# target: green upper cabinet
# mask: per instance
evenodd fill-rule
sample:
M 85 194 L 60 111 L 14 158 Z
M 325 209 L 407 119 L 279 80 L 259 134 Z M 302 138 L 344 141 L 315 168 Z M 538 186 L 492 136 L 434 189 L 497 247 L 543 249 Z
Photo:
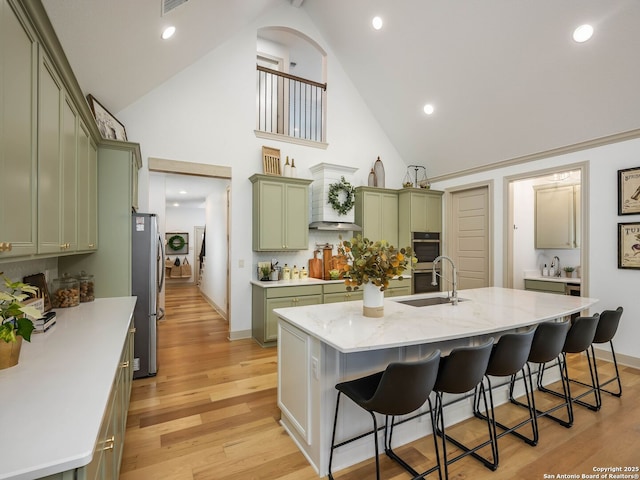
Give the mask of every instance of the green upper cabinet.
M 535 248 L 540 249 L 546 248 L 555 249 L 571 249 L 579 247 L 579 234 L 576 235 L 580 228 L 579 218 L 580 206 L 579 186 L 569 185 L 561 186 L 534 186 L 535 198 Z
M 273 251 L 304 250 L 308 249 L 309 199 L 309 186 L 312 180 L 294 178 L 278 177 L 257 174 L 250 177 L 253 187 L 253 251 Z
M 98 228 L 97 195 L 97 148 L 90 136 L 84 123 L 80 121 L 78 131 L 77 154 L 77 170 L 78 194 L 77 213 L 78 251 L 93 251 L 97 249 Z
M 355 223 L 363 227 L 362 236 L 373 241 L 382 240 L 387 240 L 391 245 L 398 246 L 398 193 L 394 190 L 371 187 L 357 187 L 355 197 Z
M 45 55 L 41 54 L 39 66 L 38 127 L 38 253 L 59 253 L 65 250 L 65 246 L 62 242 L 61 220 L 62 208 L 62 157 L 62 108 L 64 96 L 64 90 L 51 62 Z
M 64 251 L 76 251 L 78 246 L 77 240 L 78 232 L 77 228 L 78 222 L 78 182 L 77 173 L 78 169 L 77 158 L 78 128 L 78 116 L 70 99 L 64 93 L 62 113 L 62 137 L 61 142 L 62 146 L 61 159 L 61 202 L 62 206 L 61 219 L 62 244 L 64 245 Z
M 0 0 L 0 259 L 33 254 L 37 251 L 36 223 L 37 219 L 37 83 L 38 47 L 33 33 L 27 26 L 20 14 L 16 12 L 6 0 Z
M 432 190 L 407 188 L 399 191 L 399 241 L 402 246 L 406 246 L 411 245 L 411 232 L 442 232 L 442 198 L 443 192 Z

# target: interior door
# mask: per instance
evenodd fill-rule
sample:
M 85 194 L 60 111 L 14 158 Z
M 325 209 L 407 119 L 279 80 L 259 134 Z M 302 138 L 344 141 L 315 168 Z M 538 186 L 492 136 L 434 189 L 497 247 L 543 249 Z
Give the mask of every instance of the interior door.
M 489 190 L 487 185 L 475 188 L 454 192 L 450 195 L 451 205 L 450 210 L 451 216 L 448 240 L 449 254 L 458 268 L 458 289 L 465 289 L 478 288 L 490 286 L 489 257 Z M 450 278 L 449 273 L 443 271 L 444 278 Z M 447 268 L 445 263 L 442 268 Z

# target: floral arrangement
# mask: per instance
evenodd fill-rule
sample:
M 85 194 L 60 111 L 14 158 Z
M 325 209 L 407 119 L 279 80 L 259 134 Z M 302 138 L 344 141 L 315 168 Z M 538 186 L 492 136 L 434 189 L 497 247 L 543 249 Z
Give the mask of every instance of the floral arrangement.
M 395 277 L 402 278 L 402 273 L 417 261 L 413 255 L 412 249 L 408 247 L 397 249 L 385 240 L 373 241 L 358 235 L 350 240 L 341 241 L 338 247 L 338 252 L 347 257 L 348 262 L 344 267 L 345 284 L 348 291 L 358 289 L 360 285 L 371 282 L 383 291 L 387 288 L 391 279 Z
M 0 291 L 0 339 L 8 343 L 16 342 L 18 336 L 23 337 L 25 341 L 30 341 L 31 334 L 34 329 L 33 323 L 26 315 L 36 318 L 41 318 L 41 313 L 36 308 L 24 305 L 22 302 L 29 297 L 29 294 L 36 295 L 38 291 L 37 287 L 20 282 L 12 282 L 5 276 L 5 286 L 8 291 Z

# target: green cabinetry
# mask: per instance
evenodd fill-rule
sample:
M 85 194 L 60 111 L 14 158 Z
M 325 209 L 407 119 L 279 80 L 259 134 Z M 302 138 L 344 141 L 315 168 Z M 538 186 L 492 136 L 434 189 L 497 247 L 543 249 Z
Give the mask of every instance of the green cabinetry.
M 80 122 L 78 130 L 77 155 L 77 180 L 78 184 L 77 195 L 78 200 L 77 207 L 77 251 L 95 251 L 98 246 L 98 202 L 97 179 L 97 146 L 93 141 L 84 123 Z
M 362 300 L 363 296 L 362 288 L 355 291 L 347 291 L 346 286 L 343 282 L 323 285 L 323 292 L 324 294 L 323 303 L 334 303 L 348 301 Z
M 0 259 L 34 254 L 37 250 L 37 171 L 37 83 L 38 47 L 34 33 L 28 26 L 21 13 L 6 0 L 0 0 Z
M 275 345 L 277 338 L 278 317 L 273 313 L 273 309 L 309 305 L 323 304 L 322 285 L 306 285 L 265 288 L 252 284 L 252 336 L 263 346 L 270 346 Z
M 565 294 L 565 283 L 561 282 L 551 281 L 547 281 L 535 279 L 525 279 L 524 284 L 525 290 L 530 290 L 544 292 L 548 293 Z
M 399 202 L 398 218 L 399 238 L 400 246 L 411 246 L 411 232 L 442 232 L 442 198 L 443 192 L 433 190 L 408 188 L 400 190 L 398 194 Z
M 384 291 L 385 297 L 395 297 L 400 296 L 411 295 L 411 288 L 412 282 L 411 278 L 404 278 L 402 280 L 396 279 L 392 279 L 389 283 L 389 287 Z
M 369 187 L 357 187 L 355 197 L 355 223 L 362 227 L 362 236 L 374 241 L 381 240 L 387 240 L 391 245 L 398 246 L 398 196 L 397 191 L 388 189 Z
M 269 176 L 256 174 L 250 177 L 253 187 L 253 251 L 280 251 L 303 250 L 308 249 L 309 200 L 309 186 L 313 180 Z

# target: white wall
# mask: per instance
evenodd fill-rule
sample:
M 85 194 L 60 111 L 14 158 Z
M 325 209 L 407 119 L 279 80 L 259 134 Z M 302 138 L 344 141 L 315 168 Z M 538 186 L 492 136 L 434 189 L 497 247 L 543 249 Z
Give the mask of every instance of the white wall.
M 215 188 L 206 200 L 205 212 L 206 224 L 206 252 L 204 269 L 201 280 L 201 291 L 216 307 L 221 314 L 228 318 L 227 303 L 227 264 L 228 260 L 227 247 L 227 231 L 226 227 L 227 221 L 227 193 L 228 181 L 215 182 Z
M 199 252 L 195 252 L 194 226 L 204 226 L 206 221 L 205 214 L 205 209 L 201 208 L 187 207 L 182 206 L 178 207 L 172 207 L 168 206 L 165 211 L 165 226 L 167 234 L 182 232 L 188 234 L 188 254 L 175 254 L 168 248 L 165 253 L 171 260 L 175 261 L 176 257 L 180 259 L 181 264 L 184 264 L 185 257 L 192 266 L 192 275 L 188 278 L 181 278 L 180 282 L 193 282 L 193 278 L 194 266 Z
M 625 309 L 618 332 L 614 340 L 617 352 L 628 355 L 640 361 L 640 346 L 636 339 L 640 337 L 640 324 L 636 321 L 640 316 L 640 304 L 636 299 L 640 282 L 640 270 L 617 269 L 617 223 L 640 221 L 640 215 L 617 216 L 617 170 L 638 166 L 640 155 L 640 138 L 613 144 L 518 165 L 433 183 L 433 189 L 442 189 L 490 180 L 495 181 L 494 198 L 494 229 L 493 233 L 495 285 L 500 286 L 504 285 L 503 272 L 505 246 L 504 241 L 504 210 L 506 206 L 503 196 L 504 177 L 508 176 L 587 161 L 588 165 L 588 179 L 582 179 L 583 188 L 588 188 L 585 205 L 583 205 L 584 216 L 588 221 L 588 242 L 583 239 L 583 247 L 586 251 L 589 268 L 588 278 L 582 278 L 586 283 L 588 296 L 599 299 L 592 313 L 622 305 Z
M 281 149 L 281 155 L 295 158 L 299 177 L 311 178 L 309 167 L 321 162 L 344 164 L 358 168 L 355 185 L 366 185 L 369 171 L 378 155 L 384 161 L 386 172 L 386 187 L 399 189 L 407 167 L 374 118 L 337 60 L 304 11 L 284 3 L 255 21 L 252 26 L 240 31 L 221 46 L 116 115 L 127 127 L 128 138 L 141 144 L 143 160 L 140 183 L 141 210 L 145 211 L 148 188 L 147 159 L 153 157 L 232 167 L 231 236 L 231 333 L 248 334 L 251 327 L 250 282 L 255 261 L 251 243 L 251 183 L 247 180 L 252 174 L 262 172 L 261 146 L 266 145 Z M 266 26 L 286 26 L 302 32 L 320 44 L 327 52 L 327 82 L 328 86 L 327 117 L 327 140 L 329 147 L 325 150 L 256 138 L 254 132 L 256 125 L 256 46 L 258 29 Z

